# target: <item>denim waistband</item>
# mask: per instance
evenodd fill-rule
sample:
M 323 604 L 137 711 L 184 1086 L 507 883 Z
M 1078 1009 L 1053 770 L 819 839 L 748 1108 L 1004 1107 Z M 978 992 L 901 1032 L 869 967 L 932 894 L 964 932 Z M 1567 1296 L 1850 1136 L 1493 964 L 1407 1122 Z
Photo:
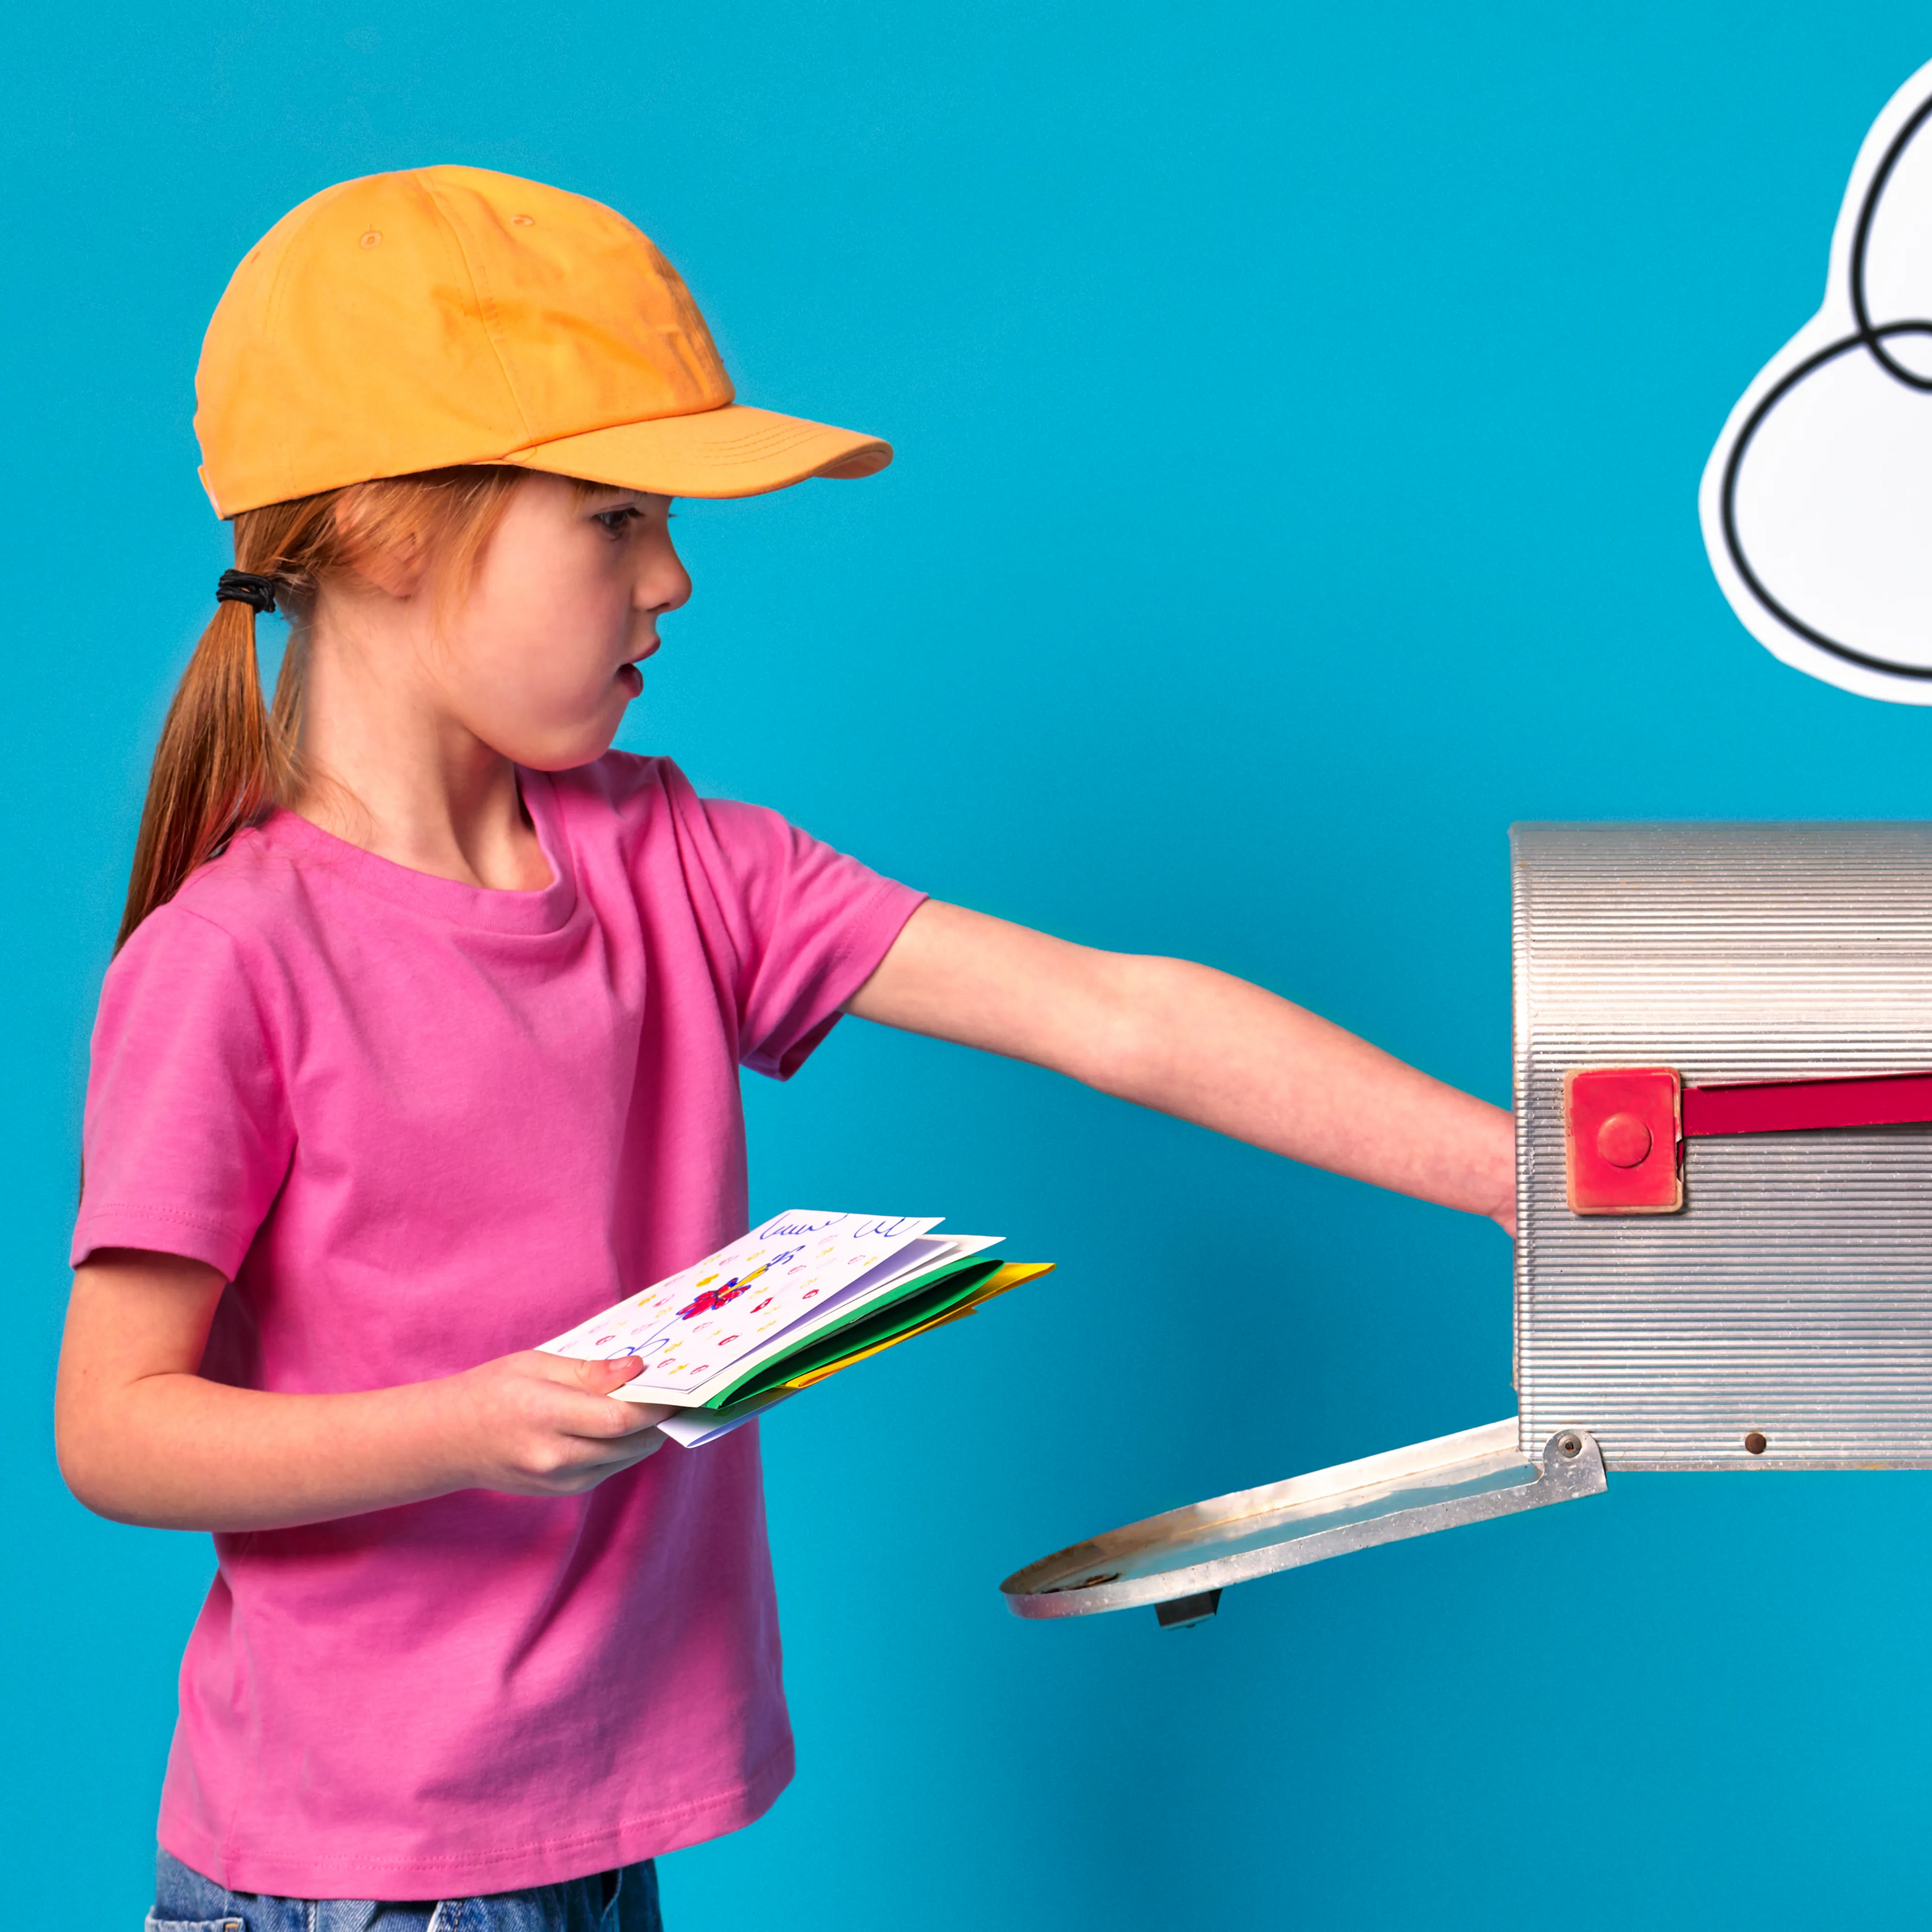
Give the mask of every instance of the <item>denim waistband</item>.
M 428 1901 L 308 1900 L 229 1892 L 161 1850 L 158 1850 L 155 1904 L 146 1922 L 146 1932 L 662 1932 L 654 1862 L 644 1861 L 614 1870 L 518 1892 Z

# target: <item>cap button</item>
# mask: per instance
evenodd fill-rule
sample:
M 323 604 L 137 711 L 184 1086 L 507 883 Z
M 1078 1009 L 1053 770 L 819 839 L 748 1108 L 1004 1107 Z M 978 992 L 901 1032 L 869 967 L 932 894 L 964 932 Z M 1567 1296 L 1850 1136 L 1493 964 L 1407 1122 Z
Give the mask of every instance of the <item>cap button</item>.
M 380 231 L 372 229 L 364 232 L 359 238 L 359 245 L 364 249 L 370 249 L 380 245 L 382 238 Z

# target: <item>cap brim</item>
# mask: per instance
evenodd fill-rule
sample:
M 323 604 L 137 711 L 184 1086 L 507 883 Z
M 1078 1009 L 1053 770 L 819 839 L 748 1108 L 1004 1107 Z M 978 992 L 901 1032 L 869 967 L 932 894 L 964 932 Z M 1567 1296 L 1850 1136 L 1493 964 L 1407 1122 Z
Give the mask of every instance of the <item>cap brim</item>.
M 770 492 L 813 478 L 856 478 L 877 472 L 892 460 L 892 446 L 875 437 L 735 403 L 714 410 L 623 424 L 554 440 L 502 458 L 508 464 L 626 488 L 682 497 L 732 498 Z

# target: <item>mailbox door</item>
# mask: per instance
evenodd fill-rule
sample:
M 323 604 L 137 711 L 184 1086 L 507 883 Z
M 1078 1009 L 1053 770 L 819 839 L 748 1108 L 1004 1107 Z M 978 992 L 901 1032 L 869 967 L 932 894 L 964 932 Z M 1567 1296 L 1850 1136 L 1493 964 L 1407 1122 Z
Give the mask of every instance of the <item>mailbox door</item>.
M 1538 1448 L 1559 1426 L 1592 1431 L 1609 1469 L 1932 1466 L 1932 1126 L 1898 1126 L 1716 1136 L 1694 1142 L 1677 1211 L 1600 1217 L 1574 1211 L 1565 1180 L 1564 1088 L 1570 1075 L 1594 1067 L 1673 1068 L 1688 1084 L 1832 1078 L 1932 1070 L 1932 824 L 1519 825 L 1513 832 L 1516 1099 L 1520 1166 L 1516 1349 L 1522 1445 Z

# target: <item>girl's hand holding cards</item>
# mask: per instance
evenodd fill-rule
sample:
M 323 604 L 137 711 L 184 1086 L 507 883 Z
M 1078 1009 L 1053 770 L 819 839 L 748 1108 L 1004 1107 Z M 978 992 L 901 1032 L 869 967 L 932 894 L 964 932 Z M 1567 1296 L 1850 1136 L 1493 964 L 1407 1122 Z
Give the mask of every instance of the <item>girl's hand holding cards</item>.
M 655 1425 L 674 1411 L 663 1406 L 615 1401 L 610 1393 L 634 1378 L 643 1365 L 634 1358 L 613 1361 L 574 1360 L 530 1349 L 487 1363 L 446 1384 L 461 1406 L 465 1422 L 458 1438 L 465 1446 L 470 1486 L 526 1496 L 579 1495 L 655 1453 L 666 1441 Z

